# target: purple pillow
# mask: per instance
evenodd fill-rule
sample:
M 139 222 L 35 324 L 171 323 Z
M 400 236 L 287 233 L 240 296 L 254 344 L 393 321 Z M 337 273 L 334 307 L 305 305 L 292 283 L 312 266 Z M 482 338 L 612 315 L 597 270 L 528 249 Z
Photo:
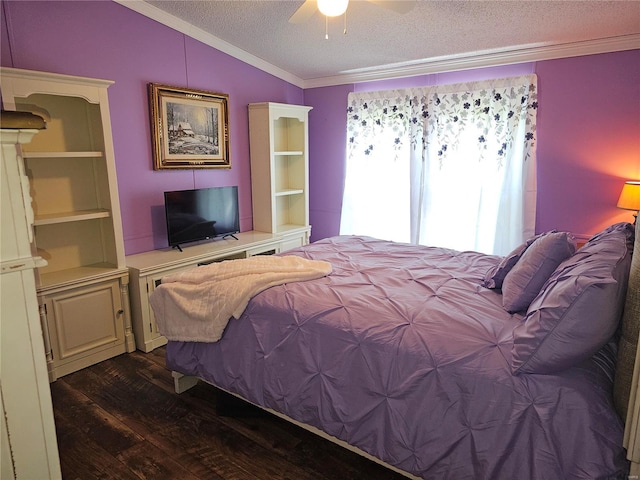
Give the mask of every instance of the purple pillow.
M 543 236 L 534 241 L 525 251 L 520 259 L 506 276 L 502 286 L 503 306 L 508 312 L 513 313 L 526 310 L 537 295 L 542 287 L 561 262 L 573 255 L 576 249 L 576 242 L 574 237 L 566 232 L 555 232 Z
M 482 285 L 483 287 L 491 289 L 501 289 L 504 279 L 511 269 L 514 267 L 525 251 L 535 240 L 549 233 L 553 233 L 556 231 L 554 230 L 534 236 L 523 243 L 502 259 L 498 264 L 487 271 L 483 280 Z
M 525 373 L 549 374 L 563 370 L 587 360 L 607 344 L 615 333 L 622 313 L 630 269 L 634 233 L 631 224 L 623 223 L 613 226 L 593 237 L 574 255 L 560 265 L 531 304 L 523 322 L 514 329 L 514 341 L 512 351 L 512 370 L 514 374 Z

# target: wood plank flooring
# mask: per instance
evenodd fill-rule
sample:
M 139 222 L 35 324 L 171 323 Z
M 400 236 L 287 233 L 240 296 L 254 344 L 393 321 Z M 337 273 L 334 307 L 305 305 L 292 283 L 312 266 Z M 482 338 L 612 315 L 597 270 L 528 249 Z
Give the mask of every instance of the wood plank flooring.
M 252 406 L 240 403 L 202 382 L 192 389 L 180 395 L 174 394 L 172 374 L 164 367 L 164 347 L 147 354 L 138 351 L 122 355 L 58 379 L 51 387 L 63 480 L 140 480 L 400 480 L 404 477 L 343 448 Z

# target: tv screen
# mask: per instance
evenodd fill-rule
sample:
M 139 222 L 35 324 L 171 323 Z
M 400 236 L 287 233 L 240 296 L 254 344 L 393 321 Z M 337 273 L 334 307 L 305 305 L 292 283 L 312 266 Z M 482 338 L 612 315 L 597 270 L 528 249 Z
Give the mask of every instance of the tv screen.
M 239 232 L 239 215 L 237 186 L 230 186 L 165 192 L 165 208 L 169 246 L 178 248 L 182 244 L 229 235 Z

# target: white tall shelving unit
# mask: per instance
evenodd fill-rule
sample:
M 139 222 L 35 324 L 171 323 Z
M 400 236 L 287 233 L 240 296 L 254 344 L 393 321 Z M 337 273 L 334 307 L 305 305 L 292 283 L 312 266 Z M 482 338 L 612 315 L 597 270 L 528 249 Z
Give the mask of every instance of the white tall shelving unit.
M 46 128 L 28 145 L 23 148 L 22 155 L 30 185 L 35 229 L 35 246 L 38 255 L 46 260 L 47 265 L 37 269 L 37 288 L 50 380 L 135 348 L 130 321 L 128 291 L 128 270 L 125 264 L 124 248 L 107 91 L 110 81 L 8 68 L 1 68 L 0 83 L 4 108 L 8 110 L 27 111 L 42 115 L 46 121 Z
M 282 233 L 299 230 L 307 230 L 307 243 L 310 230 L 309 217 L 308 133 L 308 114 L 313 107 L 266 102 L 249 104 L 249 125 L 252 187 L 253 224 L 254 230 L 272 233 Z

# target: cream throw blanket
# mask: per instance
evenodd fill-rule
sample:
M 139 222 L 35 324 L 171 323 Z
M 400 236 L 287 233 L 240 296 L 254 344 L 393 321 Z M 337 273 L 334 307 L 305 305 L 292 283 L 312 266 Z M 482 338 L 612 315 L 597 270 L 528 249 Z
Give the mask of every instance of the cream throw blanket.
M 170 340 L 180 341 L 211 342 L 218 341 L 231 317 L 239 318 L 252 297 L 263 290 L 276 285 L 319 278 L 331 274 L 332 267 L 328 262 L 311 260 L 292 255 L 288 256 L 256 256 L 245 259 L 229 260 L 195 268 L 162 278 L 162 282 L 150 296 L 150 301 L 160 333 Z

